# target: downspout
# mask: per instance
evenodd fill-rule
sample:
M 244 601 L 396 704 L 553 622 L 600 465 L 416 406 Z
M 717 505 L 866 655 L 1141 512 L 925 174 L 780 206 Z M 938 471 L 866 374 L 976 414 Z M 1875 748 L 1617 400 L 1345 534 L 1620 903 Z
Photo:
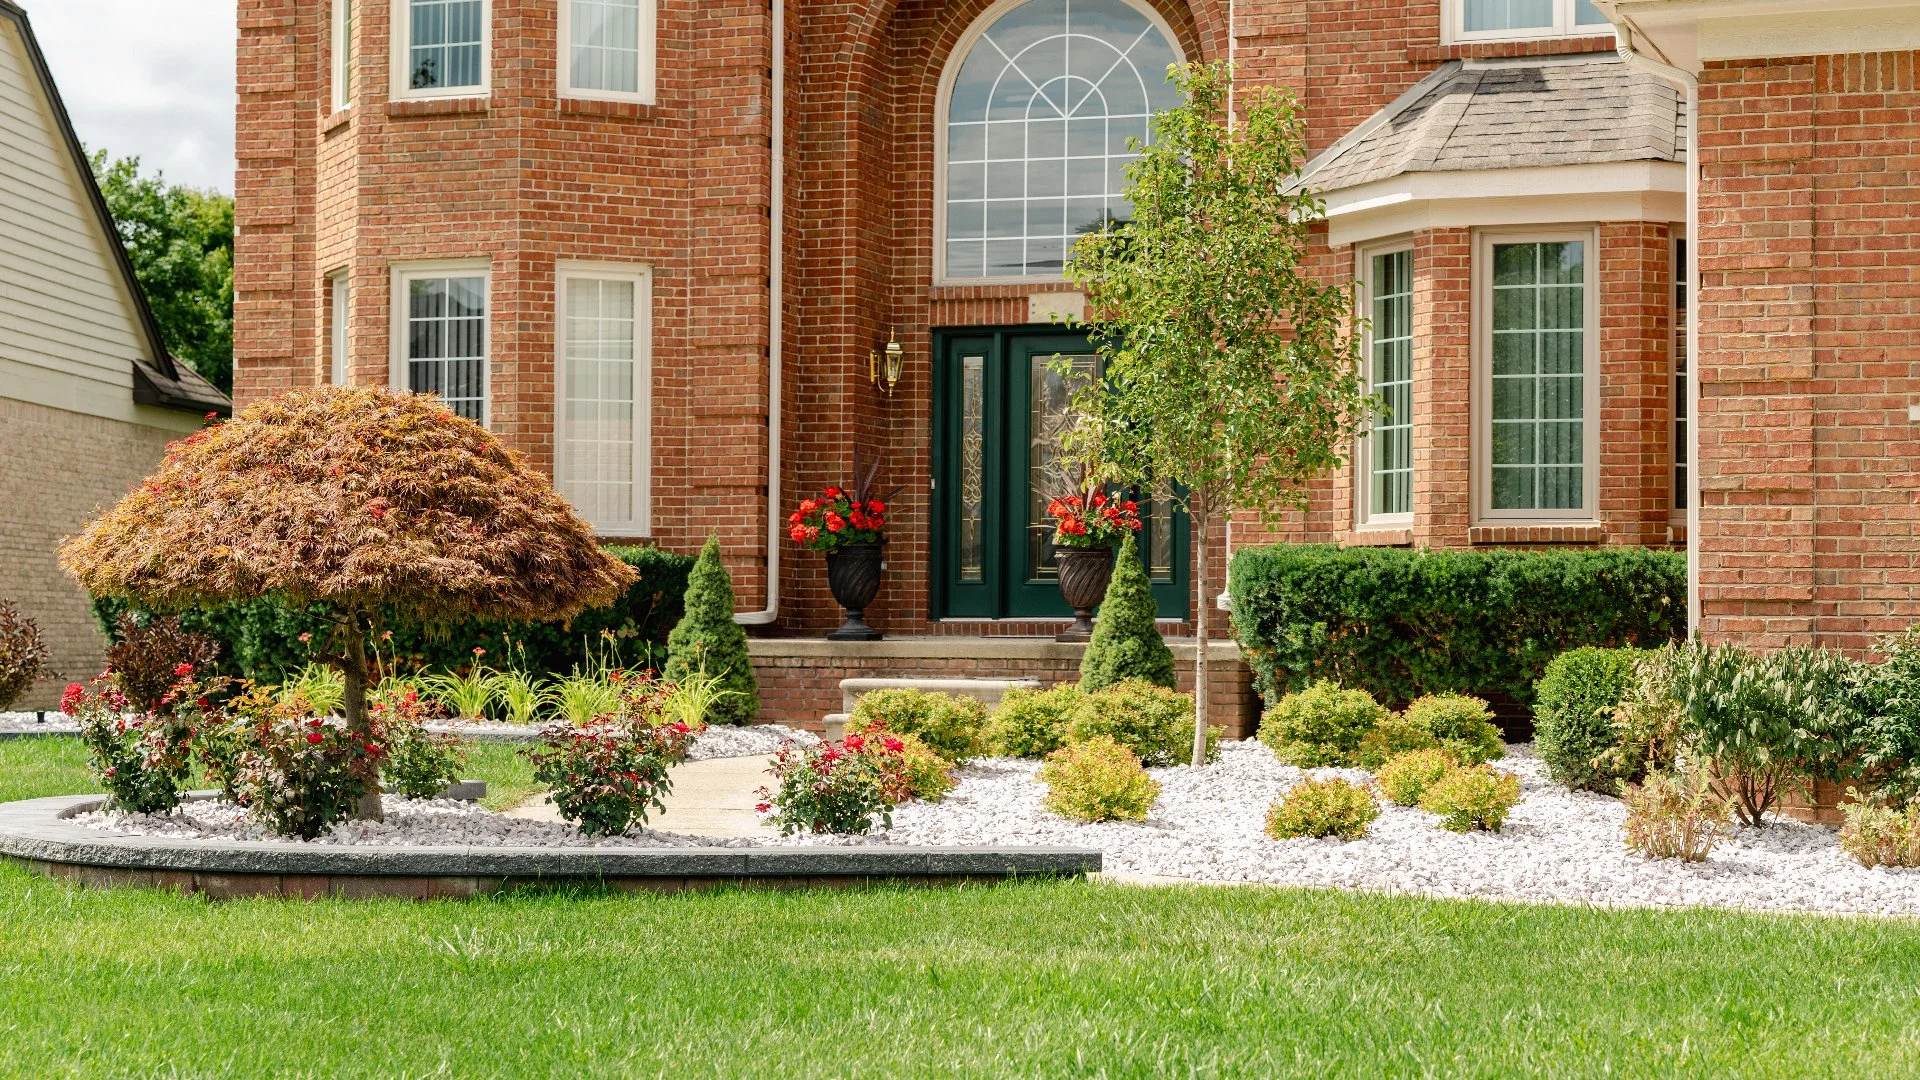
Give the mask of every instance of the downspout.
M 1237 13 L 1235 0 L 1229 0 L 1227 18 L 1228 43 L 1227 50 L 1228 64 L 1233 77 L 1228 86 L 1227 123 L 1229 135 L 1235 130 L 1236 122 L 1234 95 L 1238 80 L 1237 61 L 1237 39 L 1235 35 Z M 1233 508 L 1230 503 L 1225 509 L 1225 552 L 1222 579 L 1222 589 L 1215 601 L 1216 608 L 1223 612 L 1231 613 L 1231 583 L 1234 537 Z M 1206 557 L 1203 551 L 1200 557 Z
M 1698 348 L 1699 308 L 1699 89 L 1696 75 L 1637 51 L 1636 40 L 1645 36 L 1631 18 L 1616 10 L 1609 12 L 1615 20 L 1619 55 L 1631 66 L 1679 86 L 1686 99 L 1687 250 L 1686 269 L 1688 294 L 1686 335 L 1688 364 L 1687 393 L 1688 445 L 1687 542 L 1688 637 L 1697 636 L 1701 618 L 1700 561 L 1700 435 L 1699 384 L 1702 361 Z
M 781 513 L 783 312 L 784 183 L 785 0 L 771 0 L 770 173 L 769 321 L 767 334 L 768 386 L 768 487 L 766 573 L 766 607 L 756 611 L 736 612 L 734 622 L 745 625 L 770 625 L 778 619 L 780 594 Z

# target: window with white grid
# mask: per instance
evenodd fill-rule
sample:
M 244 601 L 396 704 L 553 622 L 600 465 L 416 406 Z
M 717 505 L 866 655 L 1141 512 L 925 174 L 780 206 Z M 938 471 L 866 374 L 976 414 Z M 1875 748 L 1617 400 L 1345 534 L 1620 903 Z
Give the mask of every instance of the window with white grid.
M 343 386 L 349 382 L 350 319 L 350 286 L 347 272 L 343 270 L 330 275 L 327 279 L 330 306 L 329 321 L 329 380 L 332 385 Z
M 350 106 L 353 101 L 352 77 L 353 73 L 354 7 L 357 0 L 333 0 L 330 53 L 331 107 L 337 112 Z
M 487 83 L 487 0 L 403 0 L 404 6 L 396 11 L 396 97 L 417 96 L 438 96 L 485 91 Z
M 556 380 L 556 487 L 572 502 L 577 512 L 603 535 L 646 536 L 650 531 L 650 385 L 649 280 L 646 270 L 563 266 L 557 275 L 558 343 L 559 369 Z
M 1453 41 L 1492 40 L 1518 40 L 1562 36 L 1596 36 L 1611 33 L 1611 24 L 1590 0 L 1445 0 L 1443 17 L 1446 21 L 1446 36 Z
M 487 410 L 489 278 L 483 266 L 403 269 L 396 273 L 396 348 L 394 382 L 414 392 L 439 394 L 456 414 L 486 424 Z
M 1591 283 L 1593 234 L 1483 237 L 1480 258 L 1484 289 L 1478 298 L 1486 335 L 1486 493 L 1485 510 L 1493 517 L 1591 519 L 1597 431 L 1591 422 L 1596 402 L 1596 318 Z
M 650 101 L 653 96 L 654 0 L 560 0 L 562 50 L 560 63 L 562 92 L 570 96 L 621 100 Z
M 1413 250 L 1404 248 L 1370 254 L 1363 273 L 1369 323 L 1366 336 L 1368 389 L 1382 401 L 1382 412 L 1375 417 L 1362 448 L 1364 488 L 1361 520 L 1370 523 L 1399 523 L 1411 520 L 1413 469 Z
M 988 11 L 978 32 L 960 49 L 945 103 L 943 227 L 939 270 L 947 279 L 1060 278 L 1077 237 L 1131 216 L 1124 171 L 1148 138 L 1150 115 L 1178 104 L 1178 93 L 1166 80 L 1167 67 L 1181 60 L 1171 38 L 1147 8 L 1127 0 L 1028 0 Z

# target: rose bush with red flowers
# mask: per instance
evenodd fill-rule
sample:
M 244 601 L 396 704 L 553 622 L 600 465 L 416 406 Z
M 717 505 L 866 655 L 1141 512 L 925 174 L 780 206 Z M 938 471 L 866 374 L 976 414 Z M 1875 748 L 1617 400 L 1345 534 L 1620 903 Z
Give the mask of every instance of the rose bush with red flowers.
M 859 498 L 839 486 L 828 486 L 820 497 L 804 499 L 789 519 L 789 537 L 811 551 L 834 552 L 847 545 L 881 543 L 886 525 L 887 503 L 879 498 Z
M 626 834 L 635 823 L 645 825 L 650 809 L 664 810 L 664 796 L 671 791 L 670 767 L 684 759 L 693 733 L 685 722 L 650 723 L 648 715 L 629 712 L 620 716 L 605 716 L 581 727 L 559 721 L 541 729 L 542 748 L 527 753 L 534 765 L 534 777 L 547 786 L 558 813 L 588 835 L 613 836 Z
M 375 692 L 369 708 L 372 732 L 385 751 L 382 774 L 385 787 L 411 799 L 435 799 L 447 786 L 457 781 L 467 759 L 460 739 L 452 734 L 431 732 L 423 725 L 429 708 L 414 687 L 399 680 L 391 680 Z
M 851 734 L 839 742 L 823 742 L 801 748 L 790 742 L 781 748 L 768 771 L 777 781 L 777 788 L 760 788 L 757 809 L 786 836 L 795 832 L 854 834 L 868 832 L 876 818 L 890 828 L 892 807 L 913 797 L 902 740 L 883 731 L 869 735 Z
M 1115 548 L 1127 534 L 1141 530 L 1142 523 L 1137 502 L 1114 497 L 1096 489 L 1085 495 L 1075 494 L 1051 499 L 1046 510 L 1057 521 L 1053 540 L 1056 546 L 1083 548 Z
M 375 775 L 387 752 L 378 735 L 366 739 L 354 733 L 341 721 L 310 716 L 311 710 L 298 694 L 284 698 L 258 691 L 236 698 L 228 735 L 240 747 L 231 783 L 237 801 L 255 819 L 280 834 L 312 840 L 351 813 L 365 788 L 364 775 Z
M 89 753 L 89 763 L 118 808 L 137 813 L 165 813 L 178 805 L 189 778 L 196 727 L 206 721 L 207 702 L 189 664 L 178 664 L 172 687 L 158 696 L 151 710 L 137 709 L 111 668 L 86 684 L 70 683 L 62 697 L 61 710 L 78 721 L 82 741 Z

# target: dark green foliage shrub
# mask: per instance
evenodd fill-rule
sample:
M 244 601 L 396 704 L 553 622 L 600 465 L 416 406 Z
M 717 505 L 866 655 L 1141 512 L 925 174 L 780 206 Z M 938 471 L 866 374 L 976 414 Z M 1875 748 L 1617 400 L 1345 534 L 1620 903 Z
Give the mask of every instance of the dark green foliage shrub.
M 1176 686 L 1174 657 L 1158 631 L 1155 621 L 1157 609 L 1145 568 L 1140 559 L 1133 534 L 1127 534 L 1118 552 L 1116 566 L 1099 612 L 1099 617 L 1081 664 L 1081 689 L 1092 693 L 1130 678 L 1172 689 Z
M 1275 840 L 1336 837 L 1342 840 L 1363 839 L 1372 821 L 1379 817 L 1381 811 L 1371 791 L 1366 787 L 1336 777 L 1325 780 L 1308 779 L 1294 785 L 1270 806 L 1266 821 L 1266 835 Z
M 1484 700 L 1466 695 L 1440 694 L 1425 696 L 1409 704 L 1403 714 L 1405 724 L 1428 731 L 1442 747 L 1450 751 L 1464 764 L 1477 765 L 1505 756 L 1505 745 Z
M 1402 703 L 1433 693 L 1470 693 L 1531 703 L 1533 685 L 1554 656 L 1581 645 L 1656 647 L 1686 634 L 1685 558 L 1682 553 L 1626 548 L 1558 551 L 1446 551 L 1283 545 L 1238 551 L 1231 574 L 1233 618 L 1239 640 L 1268 703 L 1320 679 L 1367 690 L 1383 703 Z
M 862 696 L 849 716 L 847 730 L 853 734 L 881 728 L 892 733 L 915 736 L 929 748 L 950 762 L 958 762 L 979 756 L 984 751 L 988 717 L 984 704 L 975 698 L 906 688 L 874 690 Z
M 990 718 L 987 735 L 987 752 L 998 756 L 1042 759 L 1068 741 L 1068 727 L 1073 714 L 1085 696 L 1078 685 L 1067 683 L 1043 691 L 1018 687 L 1008 690 Z
M 734 595 L 728 573 L 722 563 L 718 538 L 710 536 L 689 575 L 684 601 L 684 615 L 668 636 L 667 659 L 662 676 L 673 683 L 698 673 L 718 681 L 717 689 L 732 692 L 714 703 L 709 720 L 716 723 L 743 724 L 751 722 L 758 714 L 757 680 L 752 667 L 744 628 L 734 620 Z
M 1192 696 L 1136 680 L 1128 680 L 1086 696 L 1075 711 L 1069 725 L 1070 742 L 1078 743 L 1105 736 L 1131 750 L 1145 767 L 1163 767 L 1190 760 L 1194 736 L 1194 709 Z M 1210 727 L 1207 733 L 1205 757 L 1210 761 L 1216 757 L 1220 728 Z
M 1285 695 L 1263 717 L 1258 736 L 1282 761 L 1304 768 L 1344 766 L 1353 763 L 1363 738 L 1392 715 L 1364 690 L 1344 689 L 1330 682 L 1319 681 L 1298 692 Z
M 1881 798 L 1902 804 L 1920 796 L 1920 628 L 1881 641 L 1876 649 L 1883 661 L 1875 665 L 1862 665 L 1856 681 L 1854 697 L 1861 724 L 1856 741 L 1860 784 Z
M 670 631 L 681 617 L 693 557 L 649 547 L 608 547 L 608 551 L 639 571 L 640 578 L 614 606 L 586 611 L 568 623 L 531 623 L 497 620 L 469 620 L 439 627 L 388 616 L 383 623 L 393 637 L 378 644 L 381 659 L 406 673 L 425 668 L 460 669 L 473 663 L 473 648 L 484 648 L 489 661 L 521 663 L 535 674 L 564 674 L 580 663 L 587 643 L 597 649 L 610 634 L 625 664 L 657 667 Z M 220 646 L 215 665 L 220 674 L 277 686 L 316 657 L 332 627 L 327 611 L 296 612 L 273 598 L 179 612 L 181 628 L 213 639 Z M 95 598 L 92 611 L 103 632 L 113 638 L 120 617 L 130 612 L 147 621 L 156 613 L 117 596 Z
M 388 725 L 383 732 L 385 753 L 382 763 L 384 787 L 409 799 L 432 799 L 458 780 L 467 760 L 461 739 L 451 734 L 430 732 L 415 721 Z
M 1637 663 L 1645 654 L 1642 650 L 1584 647 L 1561 654 L 1550 663 L 1535 688 L 1535 751 L 1543 759 L 1553 780 L 1570 788 L 1615 794 L 1621 783 L 1638 783 L 1643 776 L 1596 760 L 1620 743 L 1613 712 L 1635 683 Z

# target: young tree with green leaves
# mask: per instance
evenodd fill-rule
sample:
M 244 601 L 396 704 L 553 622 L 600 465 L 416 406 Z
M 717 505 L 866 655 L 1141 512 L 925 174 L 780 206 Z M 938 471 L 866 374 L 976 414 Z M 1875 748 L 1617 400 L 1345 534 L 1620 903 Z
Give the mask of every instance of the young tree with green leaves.
M 146 295 L 168 349 L 225 392 L 232 391 L 234 206 L 231 198 L 215 191 L 168 184 L 162 174 L 142 175 L 138 157 L 111 159 L 104 149 L 91 153 L 90 164 L 140 285 Z
M 1304 123 L 1290 94 L 1263 86 L 1243 95 L 1244 117 L 1230 124 L 1226 105 L 1232 70 L 1217 63 L 1181 66 L 1169 72 L 1187 100 L 1153 118 L 1153 139 L 1128 171 L 1132 219 L 1080 238 L 1067 270 L 1087 296 L 1087 323 L 1104 362 L 1103 380 L 1078 394 L 1075 407 L 1085 419 L 1067 441 L 1070 456 L 1103 463 L 1122 476 L 1177 485 L 1194 528 L 1196 620 L 1195 768 L 1204 763 L 1211 594 L 1207 565 L 1214 521 L 1237 506 L 1304 507 L 1307 482 L 1338 468 L 1366 411 L 1351 295 L 1347 281 L 1322 282 L 1307 266 L 1311 227 L 1325 212 L 1317 195 L 1289 184 L 1305 160 Z

